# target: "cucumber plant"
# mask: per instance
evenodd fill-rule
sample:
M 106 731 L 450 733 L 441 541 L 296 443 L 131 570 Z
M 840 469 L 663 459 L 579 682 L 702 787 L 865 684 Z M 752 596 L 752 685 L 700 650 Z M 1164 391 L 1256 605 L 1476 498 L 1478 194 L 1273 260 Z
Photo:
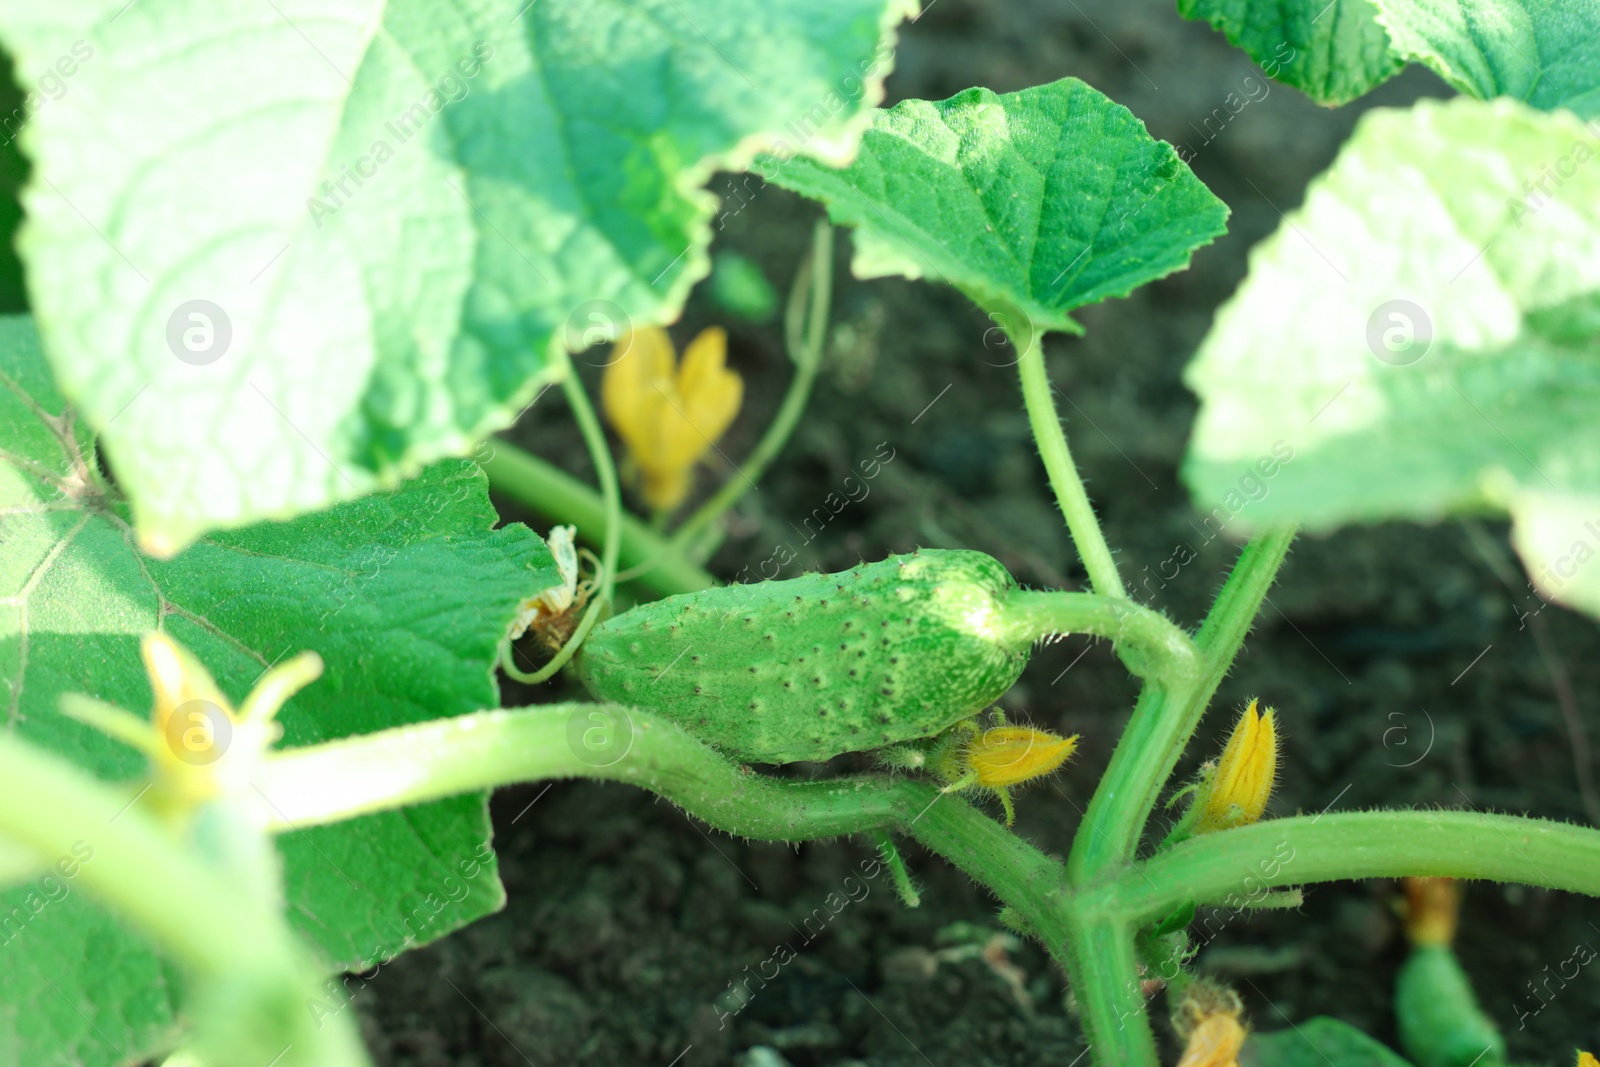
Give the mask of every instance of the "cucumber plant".
M 1182 0 L 1280 78 L 1331 105 L 1358 97 L 1409 62 L 1429 66 L 1461 96 L 1367 116 L 1295 213 L 1261 246 L 1188 370 L 1202 404 L 1183 474 L 1209 524 L 1250 535 L 1205 619 L 1178 622 L 1132 598 L 1062 433 L 1044 355 L 1047 334 L 1083 332 L 1071 313 L 1179 270 L 1226 226 L 1227 208 L 1130 111 L 1078 80 L 878 108 L 908 0 L 571 2 L 207 5 L 194 0 L 0 0 L 0 37 L 28 94 L 6 125 L 32 164 L 19 240 L 29 314 L 0 318 L 0 633 L 9 727 L 0 741 L 0 1049 L 17 1064 L 334 1065 L 367 1063 L 342 982 L 500 907 L 486 791 L 511 782 L 586 776 L 640 785 L 727 833 L 792 842 L 859 833 L 877 840 L 909 904 L 916 898 L 892 839 L 913 838 L 982 884 L 1067 973 L 1094 1064 L 1157 1064 L 1156 987 L 1192 1064 L 1306 1063 L 1304 1042 L 1251 1031 L 1235 992 L 1195 976 L 1189 926 L 1199 906 L 1292 907 L 1305 884 L 1368 877 L 1489 878 L 1600 896 L 1600 830 L 1539 819 L 1465 811 L 1383 810 L 1267 818 L 1279 728 L 1297 709 L 1246 710 L 1218 762 L 1187 787 L 1172 774 L 1247 637 L 1298 530 L 1380 519 L 1506 512 L 1537 595 L 1600 615 L 1596 539 L 1600 208 L 1600 16 L 1586 0 L 1282 0 L 1250 5 Z M 1089 588 L 1027 591 L 982 553 L 928 550 L 839 573 L 720 588 L 702 564 L 801 416 L 827 346 L 833 227 L 820 224 L 781 318 L 793 375 L 779 411 L 739 470 L 674 527 L 672 517 L 743 392 L 715 333 L 678 363 L 659 333 L 709 270 L 714 205 L 701 186 L 714 168 L 744 171 L 818 201 L 853 236 L 855 273 L 936 279 L 970 297 L 1012 349 L 1023 409 Z M 1011 788 L 1061 767 L 1076 743 L 986 713 L 1021 674 L 1034 641 L 1069 632 L 1107 640 L 1142 688 L 1064 862 L 1010 831 Z M 1504 1052 L 1444 941 L 1420 944 L 1396 997 L 1406 1055 L 1425 1067 Z M 620 474 L 571 355 L 620 362 L 646 336 L 657 360 L 604 405 L 628 448 L 646 448 L 648 519 L 625 513 Z M 559 387 L 596 469 L 596 490 L 489 434 L 546 412 Z M 502 709 L 494 669 L 542 682 L 570 664 L 596 700 Z M 1369 1037 L 1325 1018 L 1306 1023 L 1316 1054 L 1336 1066 L 1404 1061 Z M 750 767 L 870 749 L 882 770 L 800 781 Z M 555 519 L 559 536 L 497 523 L 488 486 Z M 1151 817 L 1173 791 L 1189 803 L 1175 833 L 1157 840 Z M 716 412 L 716 432 L 690 437 L 699 410 Z

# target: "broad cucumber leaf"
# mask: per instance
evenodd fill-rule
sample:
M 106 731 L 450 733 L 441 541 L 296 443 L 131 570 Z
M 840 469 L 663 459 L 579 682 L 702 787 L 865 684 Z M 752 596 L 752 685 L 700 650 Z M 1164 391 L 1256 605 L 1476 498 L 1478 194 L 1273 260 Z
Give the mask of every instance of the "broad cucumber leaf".
M 1588 119 L 1600 115 L 1600 7 L 1591 0 L 1379 0 L 1379 21 L 1386 26 L 1395 49 L 1415 61 L 1425 63 L 1458 90 L 1485 99 L 1503 95 L 1520 99 L 1542 110 L 1569 109 Z
M 146 549 L 168 556 L 208 529 L 294 515 L 386 486 L 504 426 L 565 366 L 559 353 L 604 339 L 622 326 L 671 321 L 707 265 L 713 199 L 702 187 L 714 167 L 741 168 L 764 145 L 842 161 L 849 154 L 892 62 L 892 25 L 913 9 L 909 0 L 392 0 L 291 0 L 248 6 L 187 0 L 0 0 L 0 34 L 40 105 L 21 134 L 34 167 L 20 239 L 32 305 L 63 392 L 101 435 Z
M 1570 113 L 1540 113 L 1511 100 L 1425 102 L 1407 111 L 1376 111 L 1364 118 L 1330 170 L 1312 185 L 1302 207 L 1252 253 L 1249 277 L 1221 310 L 1186 374 L 1202 402 L 1183 473 L 1201 509 L 1239 529 L 1296 521 L 1322 531 L 1350 522 L 1404 518 L 1427 521 L 1462 512 L 1509 511 L 1527 568 L 1545 594 L 1600 614 L 1600 567 L 1589 565 L 1600 543 L 1600 239 L 1600 143 Z
M 1178 11 L 1187 18 L 1206 20 L 1256 61 L 1267 75 L 1301 90 L 1318 103 L 1335 107 L 1359 97 L 1400 71 L 1405 60 L 1390 47 L 1389 35 L 1377 20 L 1378 12 L 1371 0 L 1178 0 Z
M 1590 0 L 1177 0 L 1182 15 L 1207 20 L 1252 57 L 1268 74 L 1300 89 L 1321 104 L 1338 105 L 1358 97 L 1396 73 L 1405 61 L 1424 63 L 1461 92 L 1484 99 L 1508 95 L 1543 110 L 1567 108 L 1586 118 L 1600 114 L 1600 9 Z
M 1295 1025 L 1292 1029 L 1250 1034 L 1239 1057 L 1240 1067 L 1411 1067 L 1410 1062 L 1354 1026 L 1332 1017 L 1317 1016 Z
M 1186 266 L 1192 251 L 1224 232 L 1227 209 L 1192 173 L 1169 144 L 1155 140 L 1133 114 L 1079 80 L 1070 78 L 1001 96 L 974 88 L 942 102 L 909 101 L 876 113 L 852 165 L 836 170 L 809 160 L 770 155 L 757 164 L 769 180 L 825 202 L 833 220 L 857 227 L 855 272 L 862 277 L 896 274 L 943 279 L 998 316 L 1009 331 L 1025 327 L 1082 332 L 1069 311 L 1112 297 Z
M 62 692 L 83 692 L 143 713 L 153 701 L 137 646 L 141 634 L 162 628 L 204 661 L 230 699 L 240 700 L 269 663 L 308 648 L 324 657 L 325 675 L 292 700 L 281 717 L 288 746 L 496 706 L 495 651 L 522 598 L 559 580 L 543 540 L 520 525 L 496 530 L 482 472 L 468 461 L 441 462 L 399 488 L 291 521 L 208 535 L 171 560 L 154 560 L 138 550 L 126 507 L 101 479 L 83 422 L 56 391 L 29 318 L 0 317 L 0 664 L 7 728 L 114 781 L 143 774 L 143 757 L 57 712 Z M 490 850 L 485 795 L 479 793 L 280 838 L 291 918 L 336 967 L 359 968 L 436 938 L 500 906 L 503 895 Z M 179 999 L 168 967 L 147 945 L 117 925 L 57 870 L 1 893 L 0 1062 L 47 1065 L 124 1063 L 151 1054 L 169 1042 Z

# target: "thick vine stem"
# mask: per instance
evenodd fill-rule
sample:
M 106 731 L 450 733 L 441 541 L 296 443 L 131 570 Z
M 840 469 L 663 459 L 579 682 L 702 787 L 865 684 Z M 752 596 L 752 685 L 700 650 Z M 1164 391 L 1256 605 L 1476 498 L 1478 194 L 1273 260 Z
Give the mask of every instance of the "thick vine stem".
M 1082 893 L 1086 913 L 1120 917 L 1135 923 L 1154 921 L 1185 901 L 1236 904 L 1247 907 L 1274 888 L 1328 881 L 1422 875 L 1521 883 L 1600 897 L 1600 829 L 1511 815 L 1464 811 L 1407 810 L 1344 812 L 1276 819 L 1193 838 Z
M 1094 879 L 1101 870 L 1133 863 L 1145 824 L 1218 685 L 1230 669 L 1295 535 L 1293 529 L 1268 532 L 1247 544 L 1195 639 L 1203 661 L 1197 677 L 1173 683 L 1158 679 L 1147 683 L 1090 803 L 1082 830 L 1076 837 L 1068 863 L 1069 876 L 1078 884 Z
M 1018 365 L 1025 405 L 1033 434 L 1050 483 L 1095 592 L 1105 596 L 1127 599 L 1127 594 L 1083 483 L 1074 463 L 1053 401 L 1042 349 L 1042 336 L 1038 330 L 1030 330 L 1020 349 Z M 1011 339 L 1015 345 L 1018 340 L 1014 332 Z
M 924 780 L 879 775 L 817 781 L 796 781 L 749 774 L 673 724 L 636 709 L 604 704 L 569 704 L 484 712 L 401 727 L 272 754 L 257 781 L 264 803 L 262 818 L 280 833 L 466 792 L 537 779 L 584 777 L 629 782 L 662 795 L 713 827 L 735 835 L 768 840 L 804 840 L 891 829 L 913 837 L 954 864 L 1022 914 L 1048 948 L 1064 961 L 1065 931 L 1060 912 L 1069 905 L 1060 865 L 983 813 Z
M 1096 593 L 1014 590 L 1003 599 L 1001 624 L 1019 640 L 1033 640 L 1068 633 L 1088 633 L 1111 639 L 1130 670 L 1138 676 L 1190 680 L 1200 674 L 1202 662 L 1198 648 L 1188 634 L 1162 614 L 1130 600 L 1108 597 Z
M 493 489 L 560 522 L 570 522 L 583 531 L 601 530 L 606 526 L 605 504 L 598 492 L 545 461 L 499 438 L 492 442 L 492 454 L 479 461 Z M 637 519 L 624 513 L 619 526 L 619 565 L 630 569 L 646 565 L 635 581 L 661 595 L 695 592 L 718 584 L 714 578 Z
M 1159 1061 L 1154 1034 L 1148 1018 L 1132 928 L 1124 921 L 1114 917 L 1073 914 L 1068 931 L 1069 969 L 1089 1049 L 1095 1063 L 1120 1067 L 1158 1067 Z

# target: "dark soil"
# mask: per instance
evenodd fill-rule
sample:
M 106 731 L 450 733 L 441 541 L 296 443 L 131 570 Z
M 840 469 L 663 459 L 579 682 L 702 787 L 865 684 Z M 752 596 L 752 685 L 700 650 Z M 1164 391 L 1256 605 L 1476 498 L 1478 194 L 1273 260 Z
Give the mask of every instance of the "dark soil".
M 358 998 L 379 1063 L 408 1066 L 553 1064 L 1070 1065 L 1084 1048 L 1061 975 L 1038 948 L 1008 939 L 991 898 L 932 855 L 909 851 L 924 903 L 908 911 L 882 875 L 825 926 L 815 912 L 871 852 L 862 840 L 783 845 L 728 839 L 632 787 L 565 782 L 502 791 L 493 802 L 508 908 L 453 937 L 395 960 Z M 1197 622 L 1237 549 L 1204 533 L 1176 475 L 1196 404 L 1179 377 L 1217 307 L 1243 278 L 1247 250 L 1296 205 L 1365 109 L 1444 93 L 1432 76 L 1414 70 L 1352 107 L 1328 112 L 1278 84 L 1206 144 L 1200 123 L 1257 69 L 1209 28 L 1179 19 L 1168 0 L 941 0 L 904 32 L 889 98 L 943 98 L 976 83 L 1003 92 L 1074 74 L 1131 108 L 1158 136 L 1196 151 L 1195 171 L 1234 210 L 1228 236 L 1197 255 L 1193 269 L 1082 314 L 1085 338 L 1052 338 L 1048 350 L 1073 446 L 1126 577 L 1177 620 Z M 1592 623 L 1552 606 L 1524 627 L 1518 613 L 1536 606 L 1513 563 L 1513 587 L 1499 581 L 1459 525 L 1366 527 L 1300 543 L 1183 771 L 1215 751 L 1236 707 L 1253 694 L 1278 707 L 1287 734 L 1274 813 L 1412 805 L 1501 810 L 1583 821 L 1573 739 L 1556 696 L 1565 679 L 1591 732 L 1597 731 L 1600 664 Z M 729 577 L 787 544 L 798 556 L 785 572 L 840 568 L 918 546 L 980 548 L 1030 585 L 1075 588 L 1084 579 L 1035 457 L 1008 357 L 984 347 L 987 322 L 952 290 L 917 282 L 852 280 L 841 240 L 831 359 L 804 422 L 758 492 L 745 500 L 711 569 Z M 1404 950 L 1393 914 L 1394 885 L 1376 882 L 1312 887 L 1301 910 L 1218 921 L 1199 962 L 1243 993 L 1253 1027 L 1275 1030 L 1318 1013 L 1336 1015 L 1394 1043 L 1390 989 Z M 1573 1045 L 1600 1043 L 1595 978 L 1586 975 L 1518 1030 L 1518 1013 L 1538 1006 L 1523 986 L 1600 936 L 1594 902 L 1543 891 L 1483 884 L 1470 890 L 1458 949 L 1520 1060 L 1569 1062 Z M 1109 649 L 1075 637 L 1040 651 L 1004 706 L 1040 725 L 1082 735 L 1078 757 L 1056 781 L 1020 795 L 1017 832 L 1063 856 L 1137 689 Z M 781 289 L 792 275 L 817 209 L 771 186 L 740 204 L 730 179 L 723 242 L 755 259 Z M 748 382 L 747 408 L 722 450 L 737 458 L 765 427 L 790 373 L 775 326 L 731 327 L 731 357 Z M 584 477 L 590 471 L 559 406 L 544 403 L 516 437 Z M 820 527 L 807 519 L 883 441 L 894 452 L 865 497 Z M 798 957 L 742 1007 L 732 992 L 782 942 Z M 677 339 L 727 316 L 693 302 Z M 1196 557 L 1173 578 L 1168 560 L 1181 545 Z

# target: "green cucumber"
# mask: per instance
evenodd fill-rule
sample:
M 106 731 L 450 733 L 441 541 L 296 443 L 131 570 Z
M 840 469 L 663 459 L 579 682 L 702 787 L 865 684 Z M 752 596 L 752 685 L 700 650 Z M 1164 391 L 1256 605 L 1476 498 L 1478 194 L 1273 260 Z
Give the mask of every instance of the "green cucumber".
M 599 700 L 641 706 L 682 724 L 698 737 L 740 760 L 769 763 L 820 760 L 932 735 L 985 709 L 1016 681 L 1028 659 L 1032 636 L 1004 624 L 1003 597 L 1017 585 L 1001 563 L 978 551 L 926 550 L 861 565 L 848 571 L 719 588 L 666 598 L 621 613 L 591 631 L 576 660 L 583 684 Z
M 1496 1026 L 1480 1008 L 1469 979 L 1451 948 L 1445 944 L 1416 944 L 1396 977 L 1395 1010 L 1402 1049 L 1421 1067 L 1503 1067 L 1507 1047 Z

